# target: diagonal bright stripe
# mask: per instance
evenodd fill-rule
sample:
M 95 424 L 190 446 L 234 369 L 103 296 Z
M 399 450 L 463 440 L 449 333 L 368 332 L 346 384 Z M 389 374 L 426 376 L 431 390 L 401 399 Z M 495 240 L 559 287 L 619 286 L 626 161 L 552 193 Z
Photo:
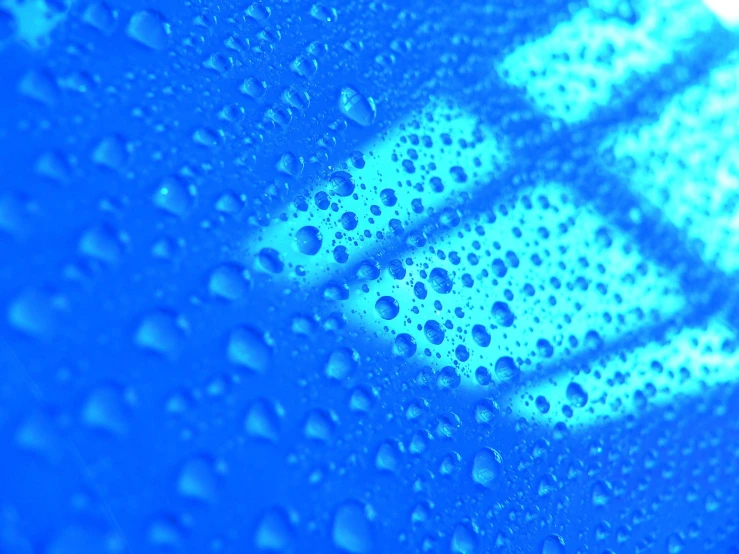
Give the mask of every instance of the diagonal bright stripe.
M 588 366 L 588 373 L 565 372 L 512 397 L 512 405 L 516 413 L 529 419 L 546 421 L 551 424 L 564 421 L 572 428 L 596 425 L 614 421 L 631 414 L 637 414 L 648 406 L 678 405 L 681 400 L 703 395 L 711 388 L 736 381 L 739 377 L 739 352 L 734 345 L 734 336 L 723 324 L 713 321 L 705 327 L 686 328 L 662 342 L 655 342 L 624 355 L 595 361 Z M 584 399 L 583 392 L 588 396 L 584 406 L 576 406 Z M 548 405 L 548 413 L 544 414 L 539 408 Z
M 559 24 L 547 35 L 517 48 L 497 66 L 498 71 L 505 80 L 514 86 L 523 87 L 531 100 L 541 111 L 572 124 L 587 119 L 596 108 L 607 105 L 617 89 L 635 76 L 649 74 L 672 62 L 677 51 L 690 47 L 690 39 L 709 30 L 714 22 L 713 16 L 699 0 L 648 0 L 626 3 L 615 2 L 608 0 L 591 0 L 590 6 L 575 13 L 571 20 Z M 630 4 L 635 6 L 634 20 L 628 14 L 620 14 L 618 7 L 624 8 Z
M 302 207 L 293 208 L 286 221 L 276 221 L 244 243 L 245 257 L 257 258 L 264 247 L 279 252 L 286 265 L 283 275 L 297 278 L 306 284 L 318 284 L 337 274 L 345 273 L 388 242 L 390 238 L 403 235 L 411 228 L 445 206 L 453 206 L 465 193 L 490 182 L 504 162 L 505 149 L 491 130 L 480 125 L 476 118 L 444 99 L 431 101 L 425 108 L 411 115 L 397 125 L 385 136 L 381 136 L 362 149 L 364 164 L 348 159 L 345 169 L 340 169 L 313 189 Z M 314 228 L 320 232 L 321 242 L 314 254 L 315 234 Z
M 476 388 L 475 371 L 480 365 L 488 368 L 497 384 L 506 380 L 506 373 L 494 371 L 499 358 L 510 355 L 523 372 L 535 374 L 540 364 L 589 348 L 600 349 L 602 345 L 642 325 L 651 324 L 675 313 L 686 306 L 677 279 L 644 258 L 628 238 L 607 226 L 607 222 L 592 207 L 578 204 L 565 187 L 555 184 L 541 185 L 490 209 L 483 215 L 459 225 L 428 248 L 398 255 L 401 260 L 412 260 L 412 265 L 405 263 L 406 277 L 397 280 L 387 268 L 377 281 L 364 283 L 367 293 L 358 287 L 343 304 L 343 313 L 356 325 L 392 343 L 401 333 L 414 336 L 418 348 L 414 358 L 418 363 L 428 363 L 438 372 L 446 366 L 456 367 L 466 387 Z M 388 320 L 382 318 L 393 314 L 386 297 L 397 300 L 398 315 Z M 439 345 L 433 341 L 442 334 L 434 323 L 427 327 L 428 320 L 438 322 L 445 336 Z M 440 270 L 445 271 L 452 288 L 446 293 Z M 419 287 L 427 292 L 425 299 L 417 293 Z

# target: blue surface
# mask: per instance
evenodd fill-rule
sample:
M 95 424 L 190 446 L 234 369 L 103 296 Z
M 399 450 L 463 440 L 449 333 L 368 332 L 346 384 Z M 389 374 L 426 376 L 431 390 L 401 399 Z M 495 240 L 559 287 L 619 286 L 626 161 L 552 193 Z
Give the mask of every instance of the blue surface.
M 0 552 L 58 554 L 166 552 L 508 552 L 512 553 L 739 552 L 739 350 L 737 346 L 737 218 L 739 39 L 699 1 L 548 2 L 273 2 L 232 4 L 134 1 L 0 0 L 0 306 Z

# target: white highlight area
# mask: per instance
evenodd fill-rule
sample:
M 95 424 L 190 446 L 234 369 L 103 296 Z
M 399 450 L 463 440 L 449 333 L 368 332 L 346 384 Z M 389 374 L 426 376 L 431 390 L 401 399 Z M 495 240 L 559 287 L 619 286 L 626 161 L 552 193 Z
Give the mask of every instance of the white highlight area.
M 726 27 L 731 29 L 739 27 L 739 1 L 735 0 L 703 0 L 704 4 L 709 8 Z
M 372 252 L 384 246 L 390 237 L 403 236 L 408 229 L 442 208 L 455 205 L 463 195 L 480 186 L 489 184 L 505 162 L 505 149 L 492 130 L 481 126 L 475 117 L 444 99 L 434 99 L 423 109 L 407 117 L 383 136 L 379 137 L 362 149 L 363 155 L 347 161 L 346 166 L 330 175 L 311 192 L 310 196 L 295 204 L 285 221 L 276 221 L 244 244 L 249 257 L 257 257 L 264 247 L 278 251 L 289 266 L 283 274 L 302 279 L 303 283 L 320 284 L 338 272 L 354 267 Z
M 639 75 L 647 75 L 672 62 L 676 53 L 690 47 L 692 38 L 711 29 L 714 19 L 708 9 L 697 0 L 635 0 L 629 3 L 606 0 L 591 0 L 589 6 L 575 13 L 571 20 L 559 24 L 547 35 L 523 45 L 515 50 L 498 65 L 498 71 L 503 79 L 515 86 L 524 88 L 531 102 L 548 115 L 573 123 L 587 119 L 596 108 L 608 105 L 616 91 L 626 85 L 628 80 Z M 634 6 L 633 13 L 621 13 L 629 5 Z M 620 90 L 621 95 L 627 95 L 628 91 Z
M 566 371 L 513 397 L 512 403 L 515 413 L 532 420 L 544 420 L 551 424 L 564 421 L 572 428 L 592 426 L 617 420 L 631 414 L 637 415 L 649 406 L 662 407 L 673 405 L 677 408 L 682 402 L 708 393 L 709 389 L 736 381 L 739 377 L 739 356 L 732 333 L 722 324 L 715 321 L 704 327 L 686 328 L 669 337 L 666 341 L 652 343 L 624 355 L 600 360 L 590 365 L 587 373 L 574 374 Z M 548 411 L 542 414 L 544 405 Z
M 405 268 L 400 279 L 391 262 L 379 279 L 358 286 L 343 305 L 343 313 L 353 323 L 383 340 L 396 341 L 396 354 L 405 355 L 402 334 L 413 336 L 417 346 L 413 361 L 431 366 L 437 374 L 447 367 L 455 368 L 465 387 L 478 388 L 477 367 L 486 367 L 496 385 L 515 379 L 515 372 L 536 372 L 540 363 L 551 363 L 586 348 L 597 352 L 605 343 L 639 327 L 652 325 L 686 306 L 676 278 L 644 258 L 628 238 L 608 226 L 600 214 L 588 205 L 580 204 L 565 187 L 552 182 L 534 188 L 473 215 L 425 248 L 407 251 L 395 260 Z M 502 356 L 511 358 L 517 367 L 500 366 Z

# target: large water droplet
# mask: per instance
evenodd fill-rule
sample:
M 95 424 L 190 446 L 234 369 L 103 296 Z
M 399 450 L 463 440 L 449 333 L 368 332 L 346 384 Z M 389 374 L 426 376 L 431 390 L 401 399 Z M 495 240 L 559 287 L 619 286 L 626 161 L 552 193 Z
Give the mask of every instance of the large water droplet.
M 565 543 L 563 538 L 560 535 L 552 534 L 545 538 L 542 544 L 540 552 L 542 554 L 565 554 Z
M 322 245 L 323 237 L 319 229 L 313 226 L 304 226 L 296 232 L 295 239 L 298 250 L 302 253 L 308 255 L 314 255 L 318 253 Z
M 149 313 L 142 318 L 135 335 L 135 341 L 138 346 L 146 350 L 163 355 L 173 355 L 181 345 L 189 328 L 185 319 L 173 310 L 162 308 Z
M 373 544 L 371 526 L 365 514 L 365 510 L 363 505 L 356 501 L 348 501 L 339 506 L 334 516 L 332 532 L 332 537 L 334 545 L 341 550 L 355 554 L 363 554 L 368 553 L 372 550 Z
M 129 37 L 142 44 L 152 49 L 159 50 L 166 48 L 168 44 L 169 36 L 171 31 L 170 26 L 160 12 L 153 10 L 146 10 L 135 13 L 131 18 L 127 27 L 127 33 Z
M 229 337 L 227 351 L 228 360 L 237 365 L 258 373 L 263 373 L 268 369 L 272 355 L 272 350 L 265 340 L 262 334 L 255 329 L 247 326 L 243 326 L 232 331 Z
M 477 534 L 474 528 L 468 523 L 460 523 L 456 525 L 452 534 L 451 547 L 451 552 L 454 554 L 473 554 L 477 551 L 478 543 L 479 543 Z
M 365 127 L 370 125 L 374 122 L 376 115 L 376 107 L 373 98 L 367 98 L 354 88 L 346 86 L 341 89 L 339 100 L 339 106 L 340 110 L 347 118 L 361 126 Z
M 326 375 L 332 379 L 343 380 L 351 374 L 356 371 L 359 365 L 359 354 L 353 349 L 346 347 L 341 347 L 332 352 L 326 365 L 325 370 Z
M 216 471 L 215 462 L 208 456 L 198 456 L 186 462 L 180 472 L 177 483 L 177 489 L 180 494 L 185 497 L 205 502 L 211 502 L 215 499 L 218 483 L 218 477 Z
M 254 544 L 258 549 L 273 552 L 285 552 L 291 547 L 295 540 L 295 530 L 289 515 L 285 509 L 279 506 L 275 506 L 270 508 L 259 518 L 256 532 L 254 538 Z
M 499 325 L 503 327 L 509 327 L 513 324 L 514 320 L 514 315 L 511 311 L 507 303 L 498 301 L 499 302 L 495 302 L 492 308 L 492 312 L 494 321 Z
M 178 176 L 170 176 L 163 179 L 157 187 L 153 195 L 153 202 L 157 207 L 165 212 L 180 218 L 184 218 L 189 213 L 193 206 L 196 198 L 196 190 L 194 186 L 190 185 L 182 178 Z
M 376 301 L 375 308 L 380 317 L 385 320 L 392 320 L 398 315 L 400 308 L 397 300 L 391 296 L 382 296 Z
M 208 290 L 214 297 L 229 301 L 235 301 L 244 298 L 251 288 L 251 277 L 248 271 L 238 264 L 226 263 L 215 268 L 211 273 L 208 280 Z
M 58 313 L 67 304 L 63 298 L 50 291 L 39 289 L 26 289 L 13 299 L 10 303 L 7 310 L 7 318 L 10 326 L 24 334 L 34 338 L 47 339 L 51 338 L 56 330 Z
M 484 487 L 490 488 L 502 471 L 502 457 L 498 452 L 488 447 L 484 447 L 476 453 L 473 461 L 472 476 L 474 481 Z
M 329 179 L 331 191 L 335 194 L 342 197 L 346 197 L 354 193 L 355 183 L 350 173 L 343 171 L 337 171 L 332 173 Z
M 520 375 L 520 370 L 514 359 L 508 356 L 503 356 L 496 361 L 495 368 L 495 372 L 496 376 L 501 383 L 506 383 L 516 381 Z
M 134 399 L 132 391 L 126 391 L 123 387 L 115 385 L 107 385 L 94 389 L 86 399 L 82 411 L 82 422 L 90 428 L 116 435 L 122 434 L 126 431 L 129 419 L 131 415 Z
M 261 398 L 252 402 L 247 410 L 244 424 L 247 435 L 253 438 L 271 442 L 277 442 L 280 432 L 281 420 L 284 416 L 284 410 L 279 404 L 269 399 Z
M 429 281 L 433 290 L 440 294 L 448 294 L 452 289 L 453 283 L 451 278 L 446 270 L 439 268 L 435 268 L 430 271 Z

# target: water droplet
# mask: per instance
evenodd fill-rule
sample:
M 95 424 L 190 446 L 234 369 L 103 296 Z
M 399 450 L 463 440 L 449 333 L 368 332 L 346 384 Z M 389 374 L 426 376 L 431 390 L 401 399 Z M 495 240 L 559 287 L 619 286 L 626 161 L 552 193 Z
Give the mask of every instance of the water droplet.
M 535 401 L 536 408 L 540 413 L 545 414 L 549 412 L 550 408 L 550 404 L 548 400 L 543 396 L 538 396 Z
M 25 74 L 19 83 L 18 88 L 19 92 L 26 97 L 37 101 L 47 105 L 52 105 L 56 103 L 59 97 L 59 87 L 56 79 L 53 74 L 46 70 L 31 70 Z
M 373 98 L 367 98 L 355 89 L 351 87 L 343 87 L 340 92 L 339 103 L 340 111 L 350 120 L 365 128 L 374 122 L 376 115 L 376 107 Z
M 260 98 L 265 94 L 267 88 L 266 83 L 260 80 L 253 76 L 245 78 L 240 87 L 241 92 L 255 99 Z
M 554 351 L 553 347 L 549 341 L 545 339 L 539 339 L 536 344 L 538 354 L 544 358 L 552 358 Z
M 588 400 L 588 396 L 582 387 L 578 383 L 572 382 L 568 386 L 566 392 L 566 396 L 570 404 L 574 407 L 583 407 L 587 404 Z
M 302 77 L 308 78 L 314 76 L 318 68 L 318 63 L 316 59 L 310 56 L 301 55 L 294 60 L 291 67 L 294 72 Z
M 211 273 L 208 280 L 208 289 L 211 295 L 217 298 L 229 301 L 234 301 L 239 300 L 245 297 L 251 288 L 251 277 L 248 271 L 240 265 L 232 263 L 225 263 L 215 268 Z
M 488 488 L 492 487 L 496 479 L 502 473 L 502 457 L 498 452 L 488 447 L 484 447 L 475 454 L 473 462 L 472 475 L 473 481 L 484 487 Z
M 495 401 L 491 399 L 482 399 L 476 404 L 475 411 L 475 417 L 477 422 L 481 424 L 489 424 L 496 418 L 500 411 L 499 407 Z
M 257 257 L 259 266 L 262 269 L 270 273 L 281 273 L 284 269 L 284 263 L 281 255 L 277 250 L 267 247 L 261 249 Z
M 391 296 L 382 296 L 376 301 L 375 308 L 380 317 L 385 320 L 392 320 L 398 315 L 400 308 L 396 299 Z
M 385 441 L 378 448 L 375 458 L 375 467 L 380 471 L 391 473 L 395 473 L 398 469 L 399 463 L 399 453 L 397 444 L 392 441 Z
M 612 486 L 608 483 L 599 479 L 592 486 L 591 496 L 592 504 L 597 507 L 604 506 L 608 504 L 612 495 Z
M 357 277 L 362 280 L 369 281 L 375 280 L 379 277 L 380 273 L 380 266 L 378 262 L 374 260 L 367 259 L 362 261 L 359 266 L 356 273 Z
M 269 367 L 272 355 L 272 350 L 263 337 L 262 333 L 251 327 L 243 326 L 232 331 L 229 337 L 227 351 L 227 356 L 230 362 L 258 373 L 264 373 Z
M 211 502 L 215 500 L 218 484 L 215 462 L 208 456 L 202 455 L 194 458 L 185 463 L 180 472 L 177 482 L 177 491 L 184 497 L 205 502 Z
M 202 127 L 194 130 L 192 137 L 194 144 L 208 148 L 212 148 L 217 146 L 221 143 L 223 135 L 221 131 L 217 131 L 206 127 Z
M 520 374 L 520 370 L 518 366 L 512 358 L 508 356 L 503 356 L 496 361 L 495 368 L 495 374 L 498 380 L 502 383 L 509 383 L 518 380 Z
M 181 347 L 189 327 L 185 319 L 174 311 L 165 308 L 153 310 L 142 318 L 135 334 L 135 343 L 140 347 L 148 351 L 167 356 L 173 355 Z
M 394 355 L 404 358 L 410 358 L 417 352 L 417 344 L 415 339 L 410 334 L 404 333 L 399 333 L 396 338 L 393 349 Z
M 493 318 L 497 324 L 503 327 L 509 327 L 513 324 L 514 320 L 514 315 L 511 311 L 507 303 L 499 301 L 494 303 L 492 310 Z
M 685 547 L 685 541 L 681 534 L 682 533 L 674 532 L 667 537 L 666 546 L 667 554 L 681 554 Z M 733 554 L 731 550 L 729 550 L 729 554 Z
M 123 172 L 128 164 L 129 156 L 129 148 L 125 139 L 120 135 L 114 135 L 102 139 L 95 147 L 91 157 L 94 163 L 101 167 L 117 172 Z
M 331 438 L 337 423 L 337 417 L 334 413 L 319 409 L 314 409 L 308 415 L 305 422 L 304 429 L 305 436 L 310 439 L 320 442 L 328 442 Z
M 305 111 L 310 105 L 310 97 L 308 93 L 294 86 L 290 86 L 281 95 L 282 100 L 290 106 L 302 111 Z
M 433 290 L 440 294 L 448 294 L 452 289 L 453 283 L 451 278 L 446 270 L 439 268 L 435 268 L 430 271 L 429 281 Z
M 424 328 L 424 333 L 428 341 L 434 345 L 438 345 L 442 343 L 445 337 L 445 333 L 443 328 L 436 320 L 430 320 L 425 323 Z
M 296 232 L 295 240 L 298 250 L 302 253 L 308 255 L 314 255 L 318 253 L 322 245 L 323 237 L 319 229 L 313 226 L 304 226 Z
M 49 290 L 32 288 L 24 290 L 10 302 L 7 312 L 8 324 L 18 331 L 28 336 L 40 339 L 50 339 L 56 331 L 58 314 L 66 305 L 64 298 Z
M 484 326 L 480 325 L 474 325 L 472 329 L 472 333 L 473 339 L 479 346 L 486 347 L 490 345 L 491 339 L 491 335 Z
M 371 552 L 373 547 L 372 532 L 369 521 L 366 516 L 364 506 L 356 501 L 347 501 L 338 507 L 333 520 L 332 537 L 334 545 L 343 551 L 355 554 L 363 554 Z
M 541 550 L 541 554 L 565 554 L 566 551 L 564 539 L 560 536 L 555 534 L 552 534 L 546 537 L 542 543 Z
M 84 403 L 81 416 L 84 424 L 92 429 L 103 431 L 115 435 L 121 435 L 127 430 L 128 421 L 131 416 L 134 400 L 133 393 L 117 385 L 104 385 L 93 390 L 87 397 Z
M 159 50 L 163 49 L 167 47 L 171 31 L 170 26 L 160 12 L 153 10 L 146 10 L 135 13 L 131 18 L 127 27 L 127 33 L 129 37 L 142 44 L 152 49 Z
M 156 518 L 151 524 L 148 531 L 148 540 L 153 547 L 167 551 L 170 550 L 176 551 L 180 549 L 184 543 L 185 539 L 185 533 L 182 525 L 178 522 L 176 517 L 170 514 L 166 514 Z
M 490 383 L 492 379 L 489 370 L 483 366 L 479 366 L 475 371 L 475 378 L 478 384 L 482 386 L 486 386 Z
M 153 195 L 153 202 L 157 207 L 165 212 L 180 218 L 184 218 L 188 215 L 194 204 L 196 196 L 196 190 L 194 186 L 189 184 L 182 178 L 178 176 L 168 176 L 163 179 L 157 187 Z
M 111 226 L 107 224 L 103 224 L 92 228 L 85 231 L 80 239 L 78 249 L 82 255 L 98 262 L 108 265 L 113 265 L 118 263 L 123 254 L 124 250 L 125 237 L 120 234 Z
M 244 423 L 246 433 L 249 437 L 263 440 L 269 442 L 277 442 L 280 434 L 281 421 L 284 416 L 284 410 L 279 404 L 269 399 L 261 398 L 252 402 L 248 407 Z
M 477 552 L 478 542 L 479 544 L 477 533 L 471 524 L 467 523 L 460 523 L 456 525 L 452 534 L 451 545 L 451 552 L 454 554 L 473 554 Z
M 117 10 L 114 10 L 104 2 L 90 3 L 84 11 L 82 17 L 84 22 L 90 26 L 107 35 L 113 31 L 117 22 Z
M 343 197 L 350 196 L 354 191 L 355 187 L 355 183 L 350 173 L 343 171 L 337 171 L 332 173 L 329 180 L 330 182 L 330 187 L 333 194 Z
M 357 215 L 353 212 L 345 212 L 340 219 L 342 226 L 345 230 L 352 230 L 356 228 L 358 224 L 358 219 Z
M 38 175 L 59 183 L 67 182 L 70 178 L 72 169 L 69 160 L 62 152 L 55 151 L 47 152 L 40 155 L 35 164 L 34 169 Z
M 338 13 L 336 9 L 331 7 L 326 6 L 320 3 L 317 3 L 312 6 L 310 11 L 310 15 L 316 19 L 323 22 L 335 22 L 338 17 Z
M 325 372 L 328 377 L 338 380 L 343 380 L 356 371 L 359 366 L 359 354 L 353 349 L 346 347 L 340 347 L 331 353 L 325 368 Z
M 259 22 L 265 22 L 271 15 L 271 9 L 260 2 L 253 2 L 246 11 L 247 16 L 248 16 Z
M 296 178 L 300 176 L 304 170 L 305 162 L 303 158 L 291 152 L 287 152 L 281 156 L 277 164 L 278 171 L 291 177 Z
M 285 509 L 279 506 L 273 506 L 266 511 L 258 520 L 257 527 L 254 539 L 254 544 L 258 549 L 273 552 L 284 552 L 289 550 L 295 542 L 295 529 L 289 515 Z

